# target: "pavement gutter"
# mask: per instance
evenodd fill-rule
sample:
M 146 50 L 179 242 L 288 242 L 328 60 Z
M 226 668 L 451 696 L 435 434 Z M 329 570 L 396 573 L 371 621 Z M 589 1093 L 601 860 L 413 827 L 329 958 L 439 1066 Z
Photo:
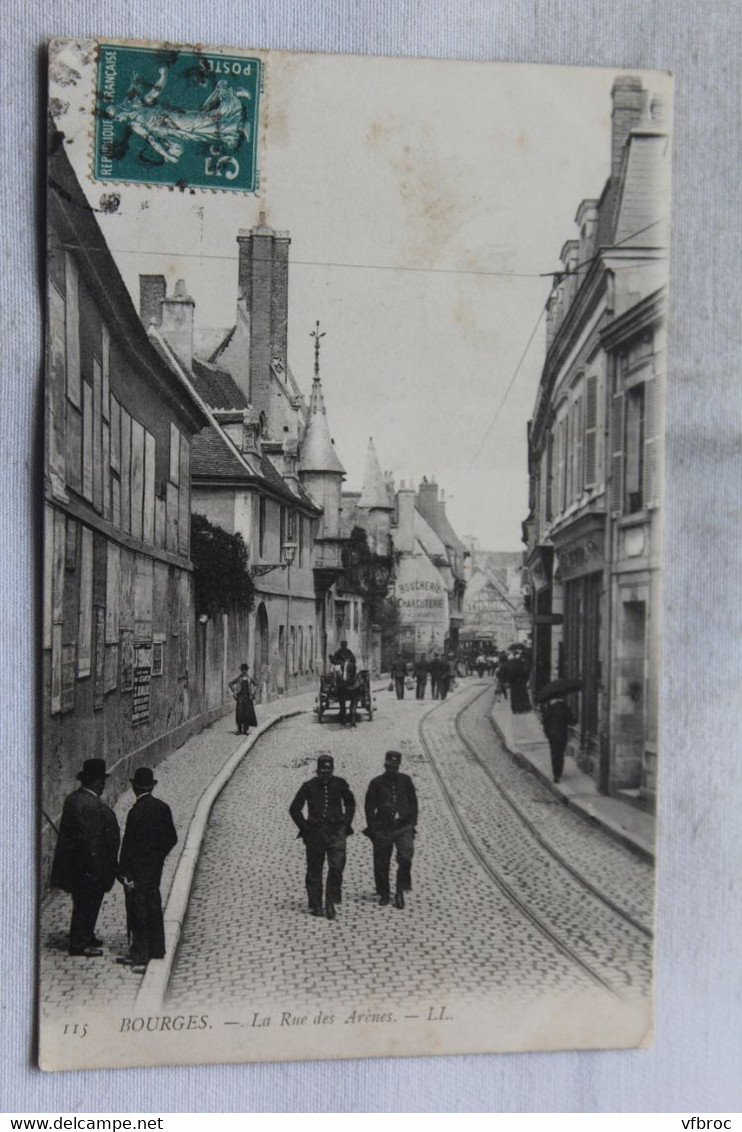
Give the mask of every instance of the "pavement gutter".
M 135 998 L 133 1007 L 135 1016 L 155 1016 L 162 1007 L 180 942 L 196 869 L 211 810 L 216 800 L 244 758 L 261 736 L 277 724 L 295 716 L 312 713 L 315 707 L 288 708 L 258 726 L 244 743 L 239 744 L 201 796 L 189 825 L 185 843 L 174 874 L 164 914 L 166 950 L 164 959 L 149 961 Z M 371 690 L 373 694 L 387 687 L 387 681 L 383 681 Z
M 505 750 L 521 765 L 528 769 L 556 796 L 582 818 L 594 825 L 600 826 L 607 835 L 651 864 L 655 863 L 654 845 L 639 833 L 635 834 L 625 828 L 617 816 L 613 818 L 608 814 L 598 812 L 592 803 L 591 799 L 576 795 L 570 795 L 551 779 L 528 754 L 517 747 L 501 726 L 493 709 L 490 713 L 490 720 Z M 599 796 L 599 804 L 605 806 L 620 807 L 622 811 L 628 809 L 628 803 L 613 799 Z

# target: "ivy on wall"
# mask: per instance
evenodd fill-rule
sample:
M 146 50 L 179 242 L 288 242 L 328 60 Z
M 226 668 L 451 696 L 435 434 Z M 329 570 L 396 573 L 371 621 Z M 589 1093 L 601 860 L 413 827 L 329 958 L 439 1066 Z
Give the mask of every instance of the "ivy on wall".
M 247 547 L 241 535 L 229 533 L 200 514 L 194 513 L 191 517 L 191 558 L 194 568 L 194 590 L 197 615 L 206 614 L 210 617 L 234 608 L 245 612 L 253 609 L 255 592 L 254 585 L 249 572 Z

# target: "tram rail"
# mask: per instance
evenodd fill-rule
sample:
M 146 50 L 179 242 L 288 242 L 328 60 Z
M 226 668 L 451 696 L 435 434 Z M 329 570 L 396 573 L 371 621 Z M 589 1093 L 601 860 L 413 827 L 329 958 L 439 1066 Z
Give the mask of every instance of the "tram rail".
M 450 791 L 432 749 L 425 736 L 425 723 L 445 705 L 441 703 L 421 719 L 418 726 L 419 739 L 428 757 L 429 763 L 461 836 L 473 856 L 500 890 L 537 929 L 564 955 L 581 968 L 591 981 L 616 998 L 622 999 L 623 995 L 593 966 L 587 961 L 549 924 L 544 916 L 535 910 L 518 894 L 493 861 L 491 853 L 485 852 L 471 832 L 461 808 Z M 539 832 L 532 821 L 498 780 L 493 770 L 483 761 L 475 747 L 462 731 L 461 719 L 489 689 L 485 688 L 470 697 L 456 713 L 454 725 L 458 739 L 485 774 L 502 800 L 516 816 L 530 835 L 547 854 L 576 881 L 644 938 L 652 938 L 652 931 L 619 905 L 568 862 Z

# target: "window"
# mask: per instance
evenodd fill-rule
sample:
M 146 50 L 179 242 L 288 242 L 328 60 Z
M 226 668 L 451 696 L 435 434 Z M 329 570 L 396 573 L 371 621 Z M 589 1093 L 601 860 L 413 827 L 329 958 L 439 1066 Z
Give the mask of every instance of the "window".
M 266 498 L 262 495 L 259 500 L 259 536 L 258 540 L 259 544 L 259 557 L 264 557 L 264 547 L 266 527 Z
M 596 375 L 590 375 L 586 382 L 584 441 L 584 476 L 583 485 L 586 490 L 595 487 L 597 478 L 597 430 L 598 408 L 598 380 Z
M 635 513 L 643 509 L 644 503 L 644 454 L 645 432 L 645 387 L 641 383 L 628 390 L 626 394 L 625 416 L 625 503 L 628 513 Z

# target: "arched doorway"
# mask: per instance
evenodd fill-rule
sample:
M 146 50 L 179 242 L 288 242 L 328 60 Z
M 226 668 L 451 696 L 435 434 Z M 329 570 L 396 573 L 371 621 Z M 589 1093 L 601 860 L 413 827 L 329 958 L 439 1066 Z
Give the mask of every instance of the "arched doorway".
M 269 674 L 269 629 L 267 612 L 264 604 L 262 602 L 258 607 L 256 613 L 255 653 L 254 672 L 257 683 L 260 703 L 267 699 L 267 690 Z

